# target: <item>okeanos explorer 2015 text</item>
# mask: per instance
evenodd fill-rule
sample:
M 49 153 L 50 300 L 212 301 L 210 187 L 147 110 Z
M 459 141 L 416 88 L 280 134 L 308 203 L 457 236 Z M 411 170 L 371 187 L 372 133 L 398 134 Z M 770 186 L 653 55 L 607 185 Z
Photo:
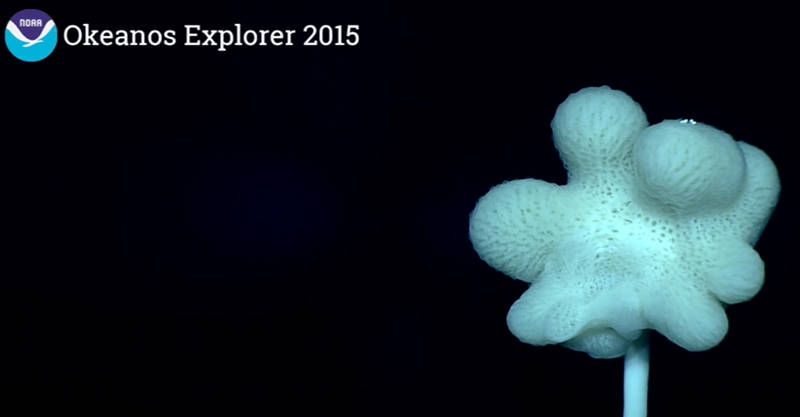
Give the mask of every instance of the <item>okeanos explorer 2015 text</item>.
M 205 28 L 200 25 L 190 24 L 183 25 L 183 30 L 179 31 L 172 29 L 161 30 L 157 29 L 144 30 L 140 29 L 96 29 L 86 22 L 80 25 L 68 25 L 63 32 L 64 42 L 70 46 L 171 46 L 178 44 L 178 33 L 183 34 L 182 45 L 192 47 L 213 47 L 220 51 L 225 51 L 230 47 L 275 46 L 356 46 L 360 42 L 359 25 L 305 25 L 302 30 L 292 29 L 259 29 L 243 28 L 242 24 L 236 23 L 229 29 Z

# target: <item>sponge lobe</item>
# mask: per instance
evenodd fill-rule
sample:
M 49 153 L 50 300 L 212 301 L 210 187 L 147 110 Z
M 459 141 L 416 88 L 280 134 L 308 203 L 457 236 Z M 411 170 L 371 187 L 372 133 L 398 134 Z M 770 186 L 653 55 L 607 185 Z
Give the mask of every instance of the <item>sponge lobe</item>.
M 741 150 L 731 136 L 709 125 L 670 120 L 649 127 L 643 131 L 634 144 L 633 153 L 636 181 L 645 199 L 655 202 L 658 207 L 672 214 L 692 214 L 708 209 L 716 209 L 726 207 L 736 199 L 743 187 L 745 176 L 745 161 Z
M 541 271 L 546 253 L 553 242 L 558 241 L 564 227 L 563 219 L 569 214 L 571 207 L 568 189 L 547 182 L 533 179 L 524 179 L 505 182 L 494 187 L 480 199 L 470 217 L 469 231 L 472 244 L 479 256 L 492 267 L 516 279 L 531 282 Z
M 567 238 L 551 252 L 540 276 L 512 307 L 507 315 L 507 323 L 512 333 L 524 342 L 537 345 L 562 343 L 567 347 L 587 353 L 596 358 L 611 358 L 623 355 L 631 342 L 640 336 L 641 330 L 648 327 L 641 314 L 635 283 L 642 272 L 637 267 L 636 259 L 625 259 L 633 248 L 608 252 L 602 248 L 602 242 L 581 240 L 574 236 Z
M 570 174 L 571 183 L 583 174 L 589 174 L 593 171 L 608 166 L 609 161 L 620 161 L 630 156 L 630 151 L 636 135 L 648 125 L 646 116 L 639 104 L 623 92 L 605 86 L 585 88 L 572 94 L 559 106 L 551 123 L 554 143 Z M 613 165 L 622 166 L 621 162 Z
M 562 343 L 567 347 L 571 349 L 587 353 L 594 358 L 608 359 L 623 356 L 631 345 L 632 341 L 622 337 L 614 329 L 608 328 L 592 328 L 585 331 L 574 338 Z
M 717 256 L 707 267 L 706 279 L 710 290 L 719 300 L 729 304 L 744 302 L 754 297 L 762 287 L 764 280 L 764 264 L 757 252 L 751 247 L 743 242 L 735 241 L 730 241 L 722 244 L 717 249 Z
M 755 244 L 767 223 L 770 215 L 776 206 L 781 186 L 776 167 L 766 153 L 759 149 L 744 142 L 737 142 L 745 157 L 747 169 L 744 190 L 741 197 L 731 213 L 731 225 L 735 227 L 742 238 L 751 245 Z
M 690 351 L 701 351 L 709 349 L 717 345 L 724 337 L 728 329 L 727 317 L 723 308 L 715 298 L 701 287 L 692 279 L 685 280 L 671 279 L 668 285 L 658 285 L 643 292 L 643 299 L 648 300 L 643 305 L 644 316 L 650 322 L 651 326 L 676 344 Z

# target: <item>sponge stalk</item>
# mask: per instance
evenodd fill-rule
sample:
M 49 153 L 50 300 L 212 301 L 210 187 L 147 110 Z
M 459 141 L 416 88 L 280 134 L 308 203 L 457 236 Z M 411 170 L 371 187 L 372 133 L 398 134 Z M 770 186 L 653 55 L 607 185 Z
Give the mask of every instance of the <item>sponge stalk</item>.
M 626 353 L 624 359 L 624 400 L 623 417 L 646 417 L 647 413 L 647 398 L 649 371 L 649 332 L 645 331 L 638 339 L 631 344 Z

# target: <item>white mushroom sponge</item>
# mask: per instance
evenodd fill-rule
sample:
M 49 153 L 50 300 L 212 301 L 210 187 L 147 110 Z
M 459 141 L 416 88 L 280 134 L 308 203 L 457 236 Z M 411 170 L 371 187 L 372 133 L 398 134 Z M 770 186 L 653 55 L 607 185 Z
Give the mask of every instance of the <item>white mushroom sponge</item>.
M 764 265 L 753 247 L 777 202 L 780 187 L 776 169 L 765 153 L 711 126 L 690 121 L 665 121 L 649 127 L 641 107 L 624 93 L 605 87 L 582 89 L 560 104 L 552 123 L 553 140 L 569 173 L 567 185 L 559 186 L 534 179 L 516 180 L 497 185 L 479 200 L 470 217 L 470 238 L 479 256 L 491 266 L 512 277 L 532 284 L 510 310 L 507 319 L 510 330 L 522 341 L 536 345 L 559 344 L 602 358 L 621 357 L 644 329 L 653 328 L 689 351 L 707 350 L 719 343 L 726 333 L 728 324 L 723 305 L 745 301 L 755 295 L 763 284 Z

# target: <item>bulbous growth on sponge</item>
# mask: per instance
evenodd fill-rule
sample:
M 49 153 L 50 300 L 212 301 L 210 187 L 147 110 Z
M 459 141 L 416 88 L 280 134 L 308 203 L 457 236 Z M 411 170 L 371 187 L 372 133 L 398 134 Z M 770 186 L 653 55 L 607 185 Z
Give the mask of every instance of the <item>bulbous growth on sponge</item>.
M 637 184 L 644 197 L 656 202 L 663 208 L 676 214 L 688 214 L 727 207 L 736 199 L 744 185 L 745 162 L 743 153 L 731 136 L 709 125 L 684 121 L 668 120 L 649 127 L 641 132 L 633 147 L 633 155 Z
M 626 157 L 638 133 L 648 125 L 647 118 L 640 105 L 623 92 L 604 86 L 585 88 L 571 95 L 559 106 L 551 123 L 554 144 L 570 174 L 570 181 L 577 181 L 609 166 L 608 160 L 614 161 Z

